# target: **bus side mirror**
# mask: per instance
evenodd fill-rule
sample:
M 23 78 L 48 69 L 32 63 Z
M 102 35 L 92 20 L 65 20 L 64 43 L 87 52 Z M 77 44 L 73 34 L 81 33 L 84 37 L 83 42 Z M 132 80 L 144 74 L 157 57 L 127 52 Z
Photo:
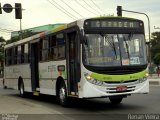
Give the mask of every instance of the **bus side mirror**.
M 83 43 L 86 45 L 88 45 L 87 37 L 84 35 L 82 42 Z
M 146 42 L 147 45 L 151 44 L 149 43 L 151 42 Z
M 86 44 L 84 45 L 88 45 L 87 38 L 85 34 L 84 35 L 84 30 L 82 29 L 80 30 L 81 34 L 81 43 Z

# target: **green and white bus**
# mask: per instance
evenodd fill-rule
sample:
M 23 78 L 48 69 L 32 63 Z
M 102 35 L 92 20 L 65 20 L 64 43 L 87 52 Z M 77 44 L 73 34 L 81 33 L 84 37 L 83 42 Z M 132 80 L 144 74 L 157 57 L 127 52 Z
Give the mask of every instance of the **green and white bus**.
M 69 24 L 60 25 L 59 27 L 50 31 L 43 32 L 5 46 L 5 65 L 4 69 L 5 73 L 4 78 L 4 85 L 9 88 L 19 89 L 22 98 L 26 92 L 33 92 L 34 95 L 44 94 L 55 95 L 59 98 L 61 105 L 67 105 L 69 97 L 86 98 L 99 98 L 108 97 L 112 103 L 120 103 L 125 96 L 137 93 L 142 93 L 144 94 L 149 92 L 149 83 L 147 79 L 148 74 L 147 67 L 147 60 L 144 29 L 144 25 L 143 21 L 137 19 L 122 17 L 99 17 L 87 19 L 78 20 Z

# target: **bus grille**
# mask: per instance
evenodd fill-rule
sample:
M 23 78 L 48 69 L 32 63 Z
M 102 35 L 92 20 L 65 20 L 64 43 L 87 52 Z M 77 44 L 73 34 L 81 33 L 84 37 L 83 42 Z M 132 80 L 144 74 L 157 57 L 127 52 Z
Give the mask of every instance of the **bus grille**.
M 121 81 L 105 81 L 105 83 L 112 84 L 122 83 Z M 123 84 L 124 83 L 136 82 L 138 80 L 134 80 L 130 81 L 124 81 Z

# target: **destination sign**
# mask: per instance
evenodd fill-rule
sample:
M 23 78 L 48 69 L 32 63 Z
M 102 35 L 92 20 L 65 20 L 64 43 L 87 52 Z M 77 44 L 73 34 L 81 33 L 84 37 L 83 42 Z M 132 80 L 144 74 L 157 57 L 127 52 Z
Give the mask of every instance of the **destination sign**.
M 99 27 L 104 28 L 141 28 L 143 27 L 143 23 L 138 21 L 126 20 L 88 20 L 90 21 L 86 21 L 84 27 L 91 28 L 101 28 Z

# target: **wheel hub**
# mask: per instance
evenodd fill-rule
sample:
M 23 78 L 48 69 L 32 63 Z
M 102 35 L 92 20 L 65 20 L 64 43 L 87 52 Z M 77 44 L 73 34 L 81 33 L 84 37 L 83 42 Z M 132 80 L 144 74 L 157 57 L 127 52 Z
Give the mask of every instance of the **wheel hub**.
M 21 94 L 23 94 L 23 86 L 21 84 L 20 89 Z
M 65 100 L 65 96 L 66 98 L 65 93 L 65 89 L 62 87 L 60 90 L 60 101 L 63 103 Z

